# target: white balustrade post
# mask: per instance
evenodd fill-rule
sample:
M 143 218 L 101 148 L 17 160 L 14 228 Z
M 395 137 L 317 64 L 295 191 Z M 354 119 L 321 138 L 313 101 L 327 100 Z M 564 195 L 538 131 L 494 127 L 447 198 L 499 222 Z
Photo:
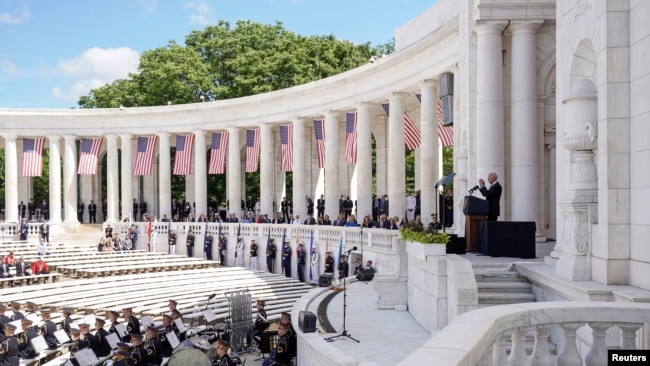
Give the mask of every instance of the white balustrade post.
M 526 353 L 525 344 L 525 337 L 527 333 L 526 328 L 514 328 L 511 339 L 512 341 L 512 346 L 510 355 L 508 359 L 508 365 L 517 366 L 530 366 L 531 364 L 529 357 Z
M 503 365 L 507 364 L 508 360 L 506 350 L 506 344 L 508 337 L 507 335 L 503 335 L 498 337 L 493 346 L 492 359 L 492 365 L 496 366 Z
M 553 325 L 538 325 L 534 331 L 534 341 L 535 339 L 534 347 L 532 353 L 530 357 L 531 364 L 534 366 L 551 366 L 555 365 L 555 358 L 551 354 L 548 346 L 549 336 L 549 329 Z
M 644 325 L 639 323 L 621 323 L 616 325 L 621 329 L 621 349 L 633 350 L 637 348 L 636 341 L 637 335 L 637 331 Z
M 576 344 L 576 331 L 585 324 L 583 323 L 562 323 L 561 326 L 563 333 L 562 349 L 557 358 L 557 366 L 582 366 L 583 364 L 580 354 L 578 352 Z
M 591 322 L 587 324 L 592 328 L 592 335 L 593 339 L 591 348 L 585 358 L 586 364 L 590 366 L 606 366 L 608 363 L 607 356 L 606 333 L 608 329 L 614 325 L 614 323 Z

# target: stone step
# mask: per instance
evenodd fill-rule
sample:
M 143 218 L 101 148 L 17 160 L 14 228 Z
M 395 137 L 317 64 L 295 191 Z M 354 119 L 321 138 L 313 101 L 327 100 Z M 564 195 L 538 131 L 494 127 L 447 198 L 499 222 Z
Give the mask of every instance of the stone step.
M 498 292 L 519 292 L 530 293 L 532 286 L 529 282 L 520 281 L 512 282 L 499 281 L 501 282 L 478 282 L 477 280 L 477 284 L 479 293 Z
M 521 303 L 536 302 L 536 296 L 530 292 L 526 293 L 522 292 L 497 292 L 483 293 L 479 291 L 478 296 L 478 304 L 508 304 Z
M 475 272 L 475 278 L 477 282 L 528 282 L 527 278 L 522 276 L 517 272 L 512 271 L 502 272 Z

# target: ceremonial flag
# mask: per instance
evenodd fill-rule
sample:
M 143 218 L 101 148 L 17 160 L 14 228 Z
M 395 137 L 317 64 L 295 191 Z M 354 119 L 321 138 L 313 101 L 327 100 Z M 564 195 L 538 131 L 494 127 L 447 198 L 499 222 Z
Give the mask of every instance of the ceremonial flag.
M 357 112 L 346 112 L 346 150 L 345 159 L 347 164 L 352 164 L 356 163 L 357 159 Z
M 35 138 L 37 139 L 23 138 L 23 157 L 22 176 L 42 176 L 43 147 L 44 149 L 45 138 Z
M 339 262 L 340 264 L 340 258 L 342 257 L 342 253 L 343 237 L 341 237 L 338 251 L 338 255 L 336 264 L 337 266 Z
M 281 125 L 280 128 L 281 157 L 281 171 L 293 171 L 293 125 Z
M 99 160 L 99 154 L 103 140 L 103 138 L 99 137 L 101 138 L 82 139 L 79 163 L 78 170 L 77 174 L 96 174 L 96 172 Z
M 139 137 L 138 139 L 136 159 L 134 167 L 134 175 L 152 175 L 153 158 L 156 144 L 157 140 L 157 136 L 151 136 L 149 137 Z
M 237 233 L 237 237 L 238 239 L 241 235 L 241 223 L 239 223 Z
M 311 232 L 310 242 L 309 257 L 311 258 L 312 253 L 313 249 L 314 240 L 313 235 L 313 229 Z M 310 280 L 313 280 L 312 273 L 311 269 L 309 272 L 310 274 Z M 310 262 L 311 264 L 311 261 Z
M 442 145 L 442 147 L 453 146 L 453 126 L 444 126 L 443 121 L 443 112 L 441 103 L 437 104 L 438 128 L 438 135 Z
M 152 224 L 152 220 L 151 216 L 149 216 L 148 221 L 147 233 L 148 237 L 148 242 L 147 247 L 148 251 L 151 251 L 151 239 L 153 231 Z M 135 243 L 134 244 L 135 246 Z
M 174 163 L 173 175 L 187 175 L 191 174 L 192 157 L 194 137 L 194 134 L 190 134 L 188 135 L 177 135 L 176 140 L 176 149 Z
M 313 120 L 317 148 L 318 156 L 318 168 L 325 168 L 325 139 L 324 120 Z
M 259 155 L 260 151 L 260 129 L 255 129 L 253 130 L 247 130 L 246 139 L 246 165 L 245 172 L 256 172 L 258 168 Z
M 210 161 L 208 174 L 225 174 L 226 158 L 227 150 L 228 146 L 229 132 L 223 132 L 213 133 L 212 138 Z
M 405 127 L 404 125 L 405 141 L 406 146 L 409 150 L 413 150 L 420 146 L 421 142 L 421 136 L 420 132 L 412 121 L 409 117 L 405 111 L 404 114 L 404 119 Z

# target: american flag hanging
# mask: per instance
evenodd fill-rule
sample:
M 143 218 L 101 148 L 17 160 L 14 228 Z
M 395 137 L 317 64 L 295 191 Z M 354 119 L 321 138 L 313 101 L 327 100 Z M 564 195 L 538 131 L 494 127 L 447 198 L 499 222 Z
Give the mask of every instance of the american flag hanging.
M 443 121 L 443 111 L 441 103 L 437 103 L 438 134 L 439 138 L 443 147 L 453 146 L 453 126 L 444 126 Z
M 94 138 L 88 139 L 84 138 L 81 143 L 81 147 L 79 163 L 78 170 L 77 174 L 96 174 L 96 172 L 99 160 L 99 154 L 103 140 L 103 138 Z
M 318 168 L 325 168 L 325 139 L 324 120 L 314 120 L 314 129 L 317 148 L 318 156 Z
M 177 135 L 176 142 L 176 148 L 174 164 L 173 175 L 187 175 L 191 174 L 192 156 L 193 148 L 194 134 L 190 134 L 188 135 Z
M 409 117 L 405 111 L 404 114 L 404 124 L 405 144 L 409 150 L 413 150 L 419 147 L 421 143 L 421 135 L 418 129 Z
M 280 132 L 281 154 L 281 171 L 293 171 L 293 125 L 285 125 L 280 127 Z
M 346 149 L 345 160 L 347 164 L 352 164 L 356 163 L 357 159 L 357 112 L 346 112 Z
M 246 139 L 246 167 L 245 172 L 249 173 L 257 171 L 258 167 L 260 148 L 260 129 L 255 129 L 253 130 L 247 130 Z
M 152 175 L 152 169 L 156 144 L 157 140 L 157 136 L 151 136 L 149 137 L 139 137 L 138 139 L 136 159 L 134 167 L 134 175 Z
M 45 138 L 35 138 L 37 139 L 23 138 L 23 155 L 22 176 L 41 176 L 42 174 L 43 151 L 45 140 Z
M 229 132 L 223 132 L 213 133 L 212 138 L 210 161 L 208 174 L 225 174 L 226 157 L 228 146 Z

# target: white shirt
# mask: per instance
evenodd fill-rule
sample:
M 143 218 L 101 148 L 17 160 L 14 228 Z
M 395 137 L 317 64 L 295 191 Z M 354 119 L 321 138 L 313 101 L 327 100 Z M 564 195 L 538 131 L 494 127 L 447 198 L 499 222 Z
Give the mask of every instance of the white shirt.
M 406 208 L 410 210 L 414 210 L 416 206 L 416 198 L 413 196 L 408 196 L 406 199 Z

